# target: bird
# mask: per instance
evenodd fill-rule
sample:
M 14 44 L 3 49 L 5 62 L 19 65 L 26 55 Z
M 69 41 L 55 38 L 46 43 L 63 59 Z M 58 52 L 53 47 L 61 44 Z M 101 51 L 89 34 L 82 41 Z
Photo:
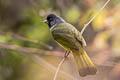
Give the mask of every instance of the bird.
M 71 52 L 74 58 L 74 60 L 76 64 L 78 69 L 79 75 L 83 77 L 89 75 L 95 75 L 97 71 L 97 69 L 93 62 L 92 61 L 89 57 L 84 49 L 85 45 L 86 47 L 86 42 L 82 35 L 80 33 L 74 26 L 67 22 L 61 17 L 56 15 L 57 14 L 49 14 L 44 21 L 44 23 L 46 23 L 49 27 L 53 37 L 56 42 L 67 51 L 69 52 L 67 53 Z

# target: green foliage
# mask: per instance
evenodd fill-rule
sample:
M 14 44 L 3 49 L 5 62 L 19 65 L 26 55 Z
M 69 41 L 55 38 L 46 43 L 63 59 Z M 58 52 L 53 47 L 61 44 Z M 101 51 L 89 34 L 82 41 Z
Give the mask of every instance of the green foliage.
M 43 45 L 35 43 L 29 40 L 33 40 L 47 44 L 51 44 L 51 46 L 54 46 L 53 50 L 61 50 L 61 48 L 57 45 L 56 45 L 51 36 L 51 34 L 47 25 L 43 23 L 43 21 L 49 13 L 56 13 L 61 16 L 68 22 L 72 24 L 79 29 L 81 29 L 84 25 L 86 23 L 94 16 L 105 1 L 106 0 L 0 0 L 0 44 L 3 43 L 11 45 L 20 46 L 22 47 L 42 49 L 46 50 L 46 49 Z M 103 63 L 108 60 L 112 58 L 108 56 L 111 55 L 114 57 L 117 56 L 117 60 L 119 60 L 120 52 L 120 36 L 119 38 L 120 30 L 120 0 L 111 0 L 111 1 L 108 6 L 104 9 L 88 27 L 85 31 L 84 36 L 85 40 L 87 41 L 88 47 L 88 54 L 91 52 L 93 57 L 97 57 L 98 62 Z M 0 80 L 48 80 L 48 79 L 53 77 L 53 73 L 51 73 L 43 67 L 43 63 L 42 65 L 38 65 L 35 63 L 31 62 L 31 60 L 26 59 L 26 57 L 21 55 L 21 52 L 5 49 L 0 49 Z M 43 57 L 44 56 L 39 56 L 47 59 L 49 60 L 47 61 L 54 60 L 50 62 L 53 63 L 57 65 L 59 62 L 58 58 L 47 56 Z M 73 73 L 73 66 L 71 66 L 72 63 L 68 61 L 67 64 L 64 65 L 65 69 L 69 70 L 70 73 Z M 12 76 L 8 77 L 4 76 L 1 75 L 3 70 L 7 76 L 7 70 L 9 71 Z M 23 75 L 19 77 L 14 74 Z M 115 71 L 118 71 L 119 71 L 119 67 L 118 70 L 115 67 Z M 98 75 L 98 78 L 94 78 L 94 80 L 100 78 Z M 19 35 L 16 37 L 12 34 Z M 87 78 L 85 78 L 85 80 L 90 80 Z M 114 72 L 114 71 L 110 71 L 113 76 L 112 72 Z M 27 40 L 21 39 L 23 38 L 27 39 Z M 61 80 L 61 78 L 58 78 L 58 80 Z M 20 35 L 22 37 L 18 38 Z M 65 80 L 70 80 L 66 78 Z M 93 54 L 96 53 L 97 51 L 97 54 Z M 109 55 L 107 53 L 108 51 Z M 75 72 L 74 75 L 76 75 Z M 102 76 L 101 73 L 100 76 Z M 26 72 L 23 71 L 25 70 Z
M 67 22 L 74 23 L 78 20 L 80 16 L 80 12 L 78 8 L 77 7 L 73 7 L 69 9 L 66 11 L 65 18 L 69 21 Z

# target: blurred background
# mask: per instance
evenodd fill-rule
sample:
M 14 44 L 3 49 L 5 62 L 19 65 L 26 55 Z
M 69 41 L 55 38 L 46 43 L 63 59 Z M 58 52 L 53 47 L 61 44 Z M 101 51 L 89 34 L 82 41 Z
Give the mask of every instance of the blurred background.
M 49 13 L 54 13 L 64 18 L 65 20 L 73 25 L 80 31 L 84 25 L 85 24 L 96 14 L 106 1 L 107 0 L 0 0 L 0 80 L 53 80 L 54 74 L 57 67 L 57 66 L 62 58 L 63 58 L 65 50 L 60 47 L 53 39 L 47 25 L 43 23 L 43 21 Z M 83 35 L 87 43 L 87 47 L 85 47 L 85 49 L 90 57 L 93 61 L 97 67 L 98 71 L 96 75 L 88 76 L 84 77 L 80 77 L 73 59 L 72 55 L 70 54 L 68 59 L 64 62 L 57 76 L 57 80 L 120 80 L 120 0 L 111 0 L 109 4 L 105 8 L 86 29 Z

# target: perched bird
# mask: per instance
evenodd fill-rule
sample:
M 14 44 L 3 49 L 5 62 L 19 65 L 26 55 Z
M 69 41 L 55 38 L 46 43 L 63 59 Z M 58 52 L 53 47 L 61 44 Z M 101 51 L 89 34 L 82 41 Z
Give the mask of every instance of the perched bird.
M 72 52 L 73 55 L 78 68 L 78 69 L 80 76 L 92 75 L 96 74 L 97 70 L 93 63 L 89 57 L 86 52 L 83 48 L 85 45 L 86 47 L 86 43 L 84 39 L 78 30 L 72 25 L 68 23 L 63 19 L 61 17 L 57 16 L 54 14 L 49 14 L 47 17 L 47 18 L 44 22 L 48 24 L 49 27 L 51 32 L 54 39 L 57 43 L 68 51 Z

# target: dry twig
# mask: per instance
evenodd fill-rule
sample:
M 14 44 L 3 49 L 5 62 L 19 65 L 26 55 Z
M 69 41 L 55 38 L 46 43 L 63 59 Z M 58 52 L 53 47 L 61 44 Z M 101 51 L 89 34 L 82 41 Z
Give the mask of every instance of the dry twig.
M 45 51 L 40 49 L 32 48 L 20 47 L 22 46 L 9 45 L 4 43 L 0 43 L 0 49 L 16 50 L 17 51 L 22 52 L 20 54 L 24 55 L 28 57 L 34 61 L 39 62 L 37 63 L 43 64 L 44 67 L 53 72 L 57 71 L 56 70 L 56 66 L 55 68 L 54 66 L 50 64 L 42 58 L 40 56 L 32 54 L 30 53 L 37 53 L 47 55 L 52 55 L 61 56 L 62 58 L 62 55 L 57 55 L 60 54 L 64 54 L 61 52 L 53 51 L 53 53 L 50 51 Z M 79 80 L 77 79 L 71 75 L 65 72 L 61 71 L 60 70 L 60 75 L 64 77 L 65 78 L 66 77 L 70 79 L 71 80 Z M 45 53 L 47 54 L 44 54 Z
M 13 39 L 15 39 L 25 41 L 30 42 L 36 44 L 38 44 L 50 50 L 54 49 L 53 48 L 53 47 L 42 42 L 35 40 L 31 40 L 19 35 L 12 33 L 10 33 L 9 36 Z M 4 35 L 8 33 L 5 32 L 0 32 L 0 35 Z
M 33 54 L 37 53 L 35 54 L 46 55 L 50 55 L 59 56 L 57 57 L 62 56 L 65 55 L 61 52 L 55 51 L 49 51 L 35 48 L 31 48 L 23 47 L 15 45 L 12 45 L 4 43 L 0 43 L 0 48 L 2 49 L 6 49 L 13 50 L 20 51 L 24 53 L 35 53 Z
M 103 7 L 100 8 L 100 9 L 92 19 L 86 24 L 85 24 L 80 33 L 81 33 L 81 36 L 85 30 L 90 23 L 95 19 L 106 6 L 110 1 L 111 0 L 107 0 L 105 4 L 104 3 Z
M 0 43 L 0 49 L 4 49 L 13 50 L 25 53 L 29 53 L 30 55 L 30 53 L 34 54 L 38 55 L 37 54 L 49 56 L 49 55 L 53 56 L 62 57 L 64 56 L 64 53 L 63 52 L 55 51 L 48 51 L 34 48 L 28 48 L 19 46 L 4 44 L 6 43 Z M 107 64 L 102 64 L 98 62 L 97 63 L 98 59 L 94 58 L 92 58 L 93 61 L 96 65 L 101 66 L 112 67 L 116 64 L 118 63 L 106 61 L 105 63 Z M 107 50 L 109 54 L 111 51 L 108 49 L 109 50 Z M 72 57 L 73 56 L 69 56 L 70 60 Z M 92 52 L 95 53 L 97 52 Z M 97 53 L 99 53 L 98 51 Z M 101 52 L 101 51 L 100 50 L 100 52 Z M 109 55 L 109 56 L 110 56 L 111 55 Z M 37 61 L 37 60 L 36 59 L 36 61 Z M 110 52 L 109 52 L 109 51 L 110 51 Z
M 53 80 L 56 80 L 58 72 L 60 69 L 60 68 L 64 62 L 65 60 L 65 58 L 63 58 L 59 64 L 57 68 L 55 73 L 54 78 Z
M 63 58 L 59 64 L 56 70 L 53 80 L 56 80 L 58 72 L 59 72 L 60 68 L 64 62 L 65 60 L 68 56 L 70 52 L 71 51 L 66 51 Z
M 49 70 L 53 72 L 57 71 L 56 70 L 56 66 L 55 68 L 54 66 L 50 64 L 42 58 L 36 55 L 34 55 L 26 53 L 27 54 L 22 53 L 21 54 L 26 56 L 30 58 L 34 61 L 39 62 L 41 65 L 42 63 L 44 67 Z M 80 80 L 67 73 L 62 71 L 60 71 L 60 75 L 64 77 L 65 79 L 67 76 L 67 79 L 72 80 Z
M 30 42 L 36 44 L 40 44 L 40 45 L 45 47 L 50 50 L 54 49 L 53 48 L 52 46 L 46 44 L 36 40 L 31 40 L 24 37 L 20 36 L 16 34 L 11 34 L 12 39 L 13 38 L 17 38 L 16 39 L 25 41 Z

